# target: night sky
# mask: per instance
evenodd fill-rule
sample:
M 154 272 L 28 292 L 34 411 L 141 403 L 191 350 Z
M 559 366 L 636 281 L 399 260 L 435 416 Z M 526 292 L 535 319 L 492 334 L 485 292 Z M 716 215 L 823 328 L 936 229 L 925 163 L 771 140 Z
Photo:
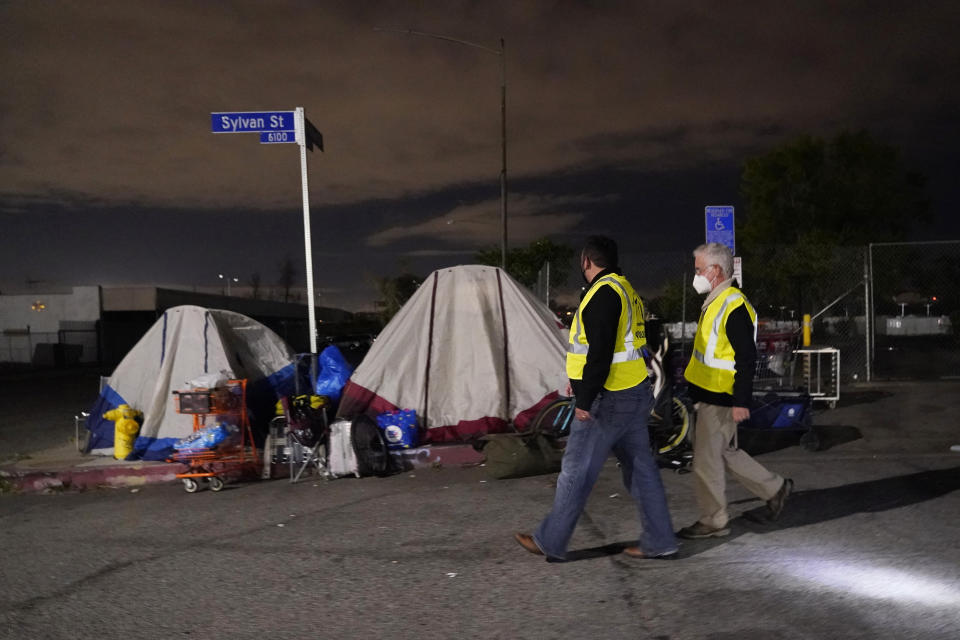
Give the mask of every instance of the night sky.
M 960 238 L 954 210 L 960 197 L 955 167 L 960 166 L 960 2 L 446 2 L 275 1 L 207 2 L 126 0 L 88 3 L 14 0 L 0 6 L 0 292 L 51 291 L 78 284 L 148 284 L 203 289 L 219 288 L 218 272 L 275 284 L 284 256 L 293 258 L 302 284 L 303 240 L 299 154 L 297 145 L 260 145 L 256 134 L 212 135 L 209 112 L 291 110 L 300 105 L 325 138 L 326 152 L 308 154 L 315 277 L 321 305 L 372 309 L 375 277 L 471 262 L 477 248 L 499 246 L 500 58 L 494 54 L 446 41 L 373 30 L 378 27 L 438 33 L 496 49 L 506 39 L 510 245 L 521 245 L 545 235 L 576 246 L 587 233 L 615 234 L 632 265 L 655 259 L 659 252 L 687 251 L 703 240 L 703 206 L 740 203 L 738 177 L 744 160 L 803 133 L 830 137 L 842 129 L 861 129 L 902 149 L 907 166 L 927 175 L 934 223 L 915 232 L 916 239 Z

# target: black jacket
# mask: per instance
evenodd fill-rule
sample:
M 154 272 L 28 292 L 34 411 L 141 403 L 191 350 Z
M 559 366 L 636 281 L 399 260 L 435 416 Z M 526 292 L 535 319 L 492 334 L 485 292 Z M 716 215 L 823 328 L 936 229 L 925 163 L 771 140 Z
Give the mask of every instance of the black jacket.
M 583 328 L 590 341 L 582 380 L 570 380 L 576 398 L 576 407 L 588 411 L 595 398 L 599 395 L 608 376 L 613 357 L 622 306 L 619 294 L 610 286 L 602 286 L 593 296 L 582 312 Z M 604 269 L 590 283 L 591 287 L 598 279 L 610 274 L 622 275 L 618 269 Z

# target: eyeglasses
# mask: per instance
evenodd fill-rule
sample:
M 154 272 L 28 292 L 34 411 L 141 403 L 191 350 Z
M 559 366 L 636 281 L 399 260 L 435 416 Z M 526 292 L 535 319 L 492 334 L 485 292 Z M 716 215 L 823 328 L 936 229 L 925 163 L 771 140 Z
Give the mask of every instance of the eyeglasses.
M 695 268 L 695 274 L 700 275 L 711 268 L 718 265 L 711 264 L 713 265 L 709 265 L 702 269 L 698 268 Z

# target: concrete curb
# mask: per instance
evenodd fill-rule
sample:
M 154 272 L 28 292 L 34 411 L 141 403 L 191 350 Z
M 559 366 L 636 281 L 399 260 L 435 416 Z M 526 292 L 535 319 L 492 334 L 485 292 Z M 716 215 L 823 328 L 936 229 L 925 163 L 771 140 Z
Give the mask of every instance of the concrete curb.
M 484 455 L 474 449 L 472 445 L 464 443 L 455 443 L 396 450 L 391 450 L 392 458 L 404 469 L 427 468 L 441 466 L 468 466 L 482 463 L 485 459 Z
M 186 470 L 186 466 L 178 463 L 151 463 L 131 466 L 107 466 L 92 468 L 74 467 L 52 471 L 48 470 L 26 470 L 10 469 L 0 470 L 0 478 L 4 486 L 15 492 L 28 493 L 47 493 L 72 490 L 86 490 L 101 487 L 134 487 L 176 481 L 176 474 Z
M 186 471 L 187 466 L 181 463 L 147 462 L 132 463 L 128 462 L 91 467 L 80 464 L 58 469 L 29 469 L 10 467 L 0 470 L 0 493 L 48 493 L 86 490 L 107 487 L 113 488 L 138 487 L 146 485 L 179 482 L 175 475 Z M 391 451 L 391 455 L 401 469 L 406 470 L 444 466 L 467 466 L 481 464 L 485 457 L 469 444 L 456 443 Z

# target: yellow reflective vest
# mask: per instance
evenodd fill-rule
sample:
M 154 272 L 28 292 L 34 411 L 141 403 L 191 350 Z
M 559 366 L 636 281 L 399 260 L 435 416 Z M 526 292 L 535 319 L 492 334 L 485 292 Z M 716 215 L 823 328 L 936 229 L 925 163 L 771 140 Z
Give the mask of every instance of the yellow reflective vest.
M 589 347 L 589 340 L 583 324 L 582 313 L 592 298 L 601 287 L 610 286 L 621 298 L 621 309 L 614 352 L 608 376 L 603 384 L 604 388 L 613 391 L 626 389 L 637 385 L 647 378 L 648 373 L 642 353 L 642 348 L 646 343 L 642 301 L 625 277 L 617 274 L 608 274 L 594 281 L 578 307 L 570 329 L 566 362 L 567 376 L 573 380 L 582 380 Z
M 742 306 L 746 307 L 754 327 L 754 340 L 756 339 L 757 323 L 757 314 L 740 290 L 731 286 L 720 293 L 707 307 L 702 313 L 694 340 L 692 356 L 684 372 L 685 379 L 696 386 L 711 392 L 733 394 L 735 370 L 735 352 L 726 333 L 726 322 L 731 312 Z M 753 371 L 743 373 L 753 376 Z

